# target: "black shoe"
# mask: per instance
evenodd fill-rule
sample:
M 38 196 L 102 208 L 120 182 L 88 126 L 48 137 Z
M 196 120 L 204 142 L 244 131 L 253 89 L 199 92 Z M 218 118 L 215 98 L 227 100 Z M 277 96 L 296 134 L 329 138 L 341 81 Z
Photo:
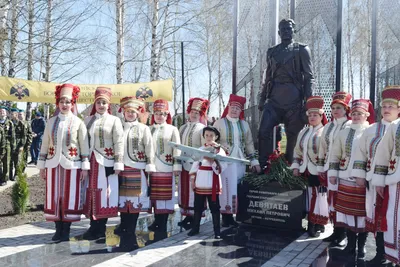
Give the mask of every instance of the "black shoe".
M 120 243 L 119 247 L 117 251 L 124 252 L 129 252 L 139 248 L 138 243 L 137 245 L 136 235 L 131 233 L 125 233 L 121 236 L 120 241 Z
M 348 231 L 347 233 L 347 237 L 348 241 L 346 246 L 343 250 L 343 252 L 347 257 L 351 257 L 355 258 L 356 247 L 357 239 L 357 235 L 356 233 L 352 231 Z
M 14 176 L 9 179 L 12 181 L 16 181 L 16 177 Z
M 367 232 L 362 232 L 364 233 L 358 233 L 357 240 L 358 246 L 357 259 L 363 260 L 364 258 L 365 260 L 366 250 L 365 246 L 368 234 Z
M 332 242 L 336 240 L 337 233 L 335 231 L 334 229 L 334 231 L 330 236 L 323 239 L 323 242 Z
M 62 224 L 64 224 L 60 221 L 56 221 L 55 223 L 56 229 L 56 231 L 51 240 L 55 242 L 60 242 L 61 240 L 62 228 Z
M 86 240 L 96 240 L 97 238 L 97 236 L 94 229 L 91 226 L 82 236 L 83 239 Z
M 320 235 L 320 233 L 316 231 L 316 229 L 315 225 L 309 222 L 308 224 L 307 231 L 307 232 L 309 236 L 314 238 L 315 237 L 319 237 Z
M 2 183 L 1 181 L 0 186 L 6 186 L 7 185 L 7 181 L 3 182 Z
M 120 223 L 119 226 L 118 224 L 114 230 L 114 234 L 120 236 L 122 235 L 123 231 L 121 225 Z
M 201 212 L 197 212 L 195 211 L 193 218 L 193 226 L 191 230 L 189 231 L 188 236 L 193 236 L 198 234 L 199 233 L 201 218 L 202 213 Z
M 217 212 L 212 213 L 212 220 L 213 224 L 214 234 L 215 239 L 221 239 L 220 226 L 220 215 L 219 211 Z
M 31 161 L 26 164 L 34 164 L 35 161 L 31 160 Z
M 62 225 L 62 231 L 60 241 L 62 242 L 69 241 L 70 239 L 70 230 L 71 222 L 63 222 Z
M 177 223 L 177 225 L 186 229 L 186 227 L 192 224 L 193 220 L 193 216 L 186 216 L 182 221 Z
M 187 235 L 190 236 L 194 236 L 198 234 L 199 234 L 199 229 L 192 228 Z
M 324 233 L 325 231 L 325 226 L 324 225 L 316 224 L 315 225 L 316 232 L 317 231 L 321 233 Z

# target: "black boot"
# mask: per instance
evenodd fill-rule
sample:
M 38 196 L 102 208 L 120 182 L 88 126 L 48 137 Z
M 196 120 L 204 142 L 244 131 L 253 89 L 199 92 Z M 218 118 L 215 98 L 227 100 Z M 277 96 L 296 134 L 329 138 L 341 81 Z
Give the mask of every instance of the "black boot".
M 69 241 L 70 239 L 70 230 L 71 222 L 63 222 L 62 230 L 61 241 L 62 242 Z
M 128 213 L 122 212 L 120 214 L 120 224 L 116 226 L 116 228 L 114 230 L 114 234 L 119 236 L 123 235 L 121 234 L 126 231 L 126 223 Z
M 106 217 L 106 219 L 102 219 L 98 220 L 98 226 L 97 239 L 101 238 L 105 238 L 106 229 L 106 225 L 108 220 Z
M 129 252 L 134 250 L 138 248 L 139 247 L 137 243 L 136 234 L 135 234 L 138 216 L 140 215 L 137 213 L 133 214 L 126 214 L 125 217 L 126 227 L 122 233 L 121 235 L 120 242 L 119 251 L 124 252 Z
M 229 221 L 229 215 L 227 214 L 222 214 L 222 227 L 228 227 L 230 226 Z
M 167 232 L 167 226 L 169 214 L 161 214 L 159 218 L 159 222 L 158 227 L 156 231 L 161 232 Z
M 358 233 L 357 240 L 358 244 L 357 259 L 362 260 L 366 259 L 365 258 L 366 251 L 365 246 L 368 234 L 367 232 L 362 232 L 364 233 Z
M 88 230 L 83 234 L 82 238 L 86 240 L 93 240 L 97 239 L 96 236 L 97 231 L 98 227 L 98 221 L 91 218 L 90 219 L 90 226 Z
M 189 229 L 186 229 L 189 225 L 190 226 L 193 221 L 193 216 L 189 215 L 191 216 L 186 216 L 180 223 L 179 221 L 177 225 L 184 228 L 187 230 Z
M 316 225 L 310 222 L 308 222 L 308 224 L 307 231 L 310 237 L 319 237 L 320 235 L 319 231 L 318 233 L 317 231 L 315 226 Z
M 220 213 L 218 212 L 214 212 L 216 213 L 212 213 L 212 218 L 215 237 L 215 239 L 219 239 L 221 238 L 220 227 Z
M 56 231 L 51 240 L 55 242 L 60 242 L 62 233 L 62 229 L 63 223 L 62 221 L 56 221 L 55 223 Z
M 191 230 L 189 231 L 188 236 L 193 236 L 198 234 L 199 232 L 201 218 L 201 214 L 203 213 L 195 211 L 193 218 L 193 225 Z
M 347 236 L 346 233 L 346 229 L 342 227 L 340 227 L 339 229 L 338 227 L 338 231 L 337 236 L 335 241 L 334 241 L 336 246 L 338 246 L 343 247 L 345 244 L 345 240 Z
M 382 232 L 377 232 L 375 237 L 376 245 L 376 254 L 374 258 L 366 262 L 367 264 L 367 266 L 371 266 L 371 267 L 375 266 L 379 266 L 387 264 L 387 262 L 384 256 L 385 252 L 384 241 L 384 233 Z
M 347 233 L 347 239 L 348 241 L 346 246 L 343 250 L 343 253 L 344 251 L 346 257 L 353 257 L 355 258 L 356 247 L 357 239 L 357 235 L 355 232 L 348 230 Z
M 148 230 L 151 231 L 155 232 L 157 229 L 160 223 L 160 220 L 162 216 L 161 214 L 155 214 L 154 216 L 154 220 L 152 224 L 148 226 Z
M 324 225 L 316 224 L 315 225 L 316 232 L 317 231 L 321 232 L 319 233 L 324 233 L 325 231 L 325 226 Z
M 323 239 L 323 242 L 332 242 L 336 240 L 338 235 L 338 227 L 334 227 L 333 230 L 333 232 L 330 236 Z
M 228 215 L 229 217 L 229 221 L 230 225 L 231 225 L 236 228 L 240 226 L 239 225 L 235 220 L 233 216 L 233 214 Z

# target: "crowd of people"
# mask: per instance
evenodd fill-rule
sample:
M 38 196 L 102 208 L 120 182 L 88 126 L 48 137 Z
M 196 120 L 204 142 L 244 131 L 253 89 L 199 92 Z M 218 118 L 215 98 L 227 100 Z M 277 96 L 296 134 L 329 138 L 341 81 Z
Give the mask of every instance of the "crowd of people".
M 187 106 L 188 122 L 179 128 L 173 127 L 167 100 L 158 99 L 154 102 L 150 126 L 139 122 L 140 115 L 145 112 L 144 100 L 134 97 L 125 97 L 120 100 L 120 111 L 123 115 L 123 120 L 110 113 L 111 88 L 97 87 L 91 114 L 83 121 L 76 116 L 76 104 L 80 90 L 76 85 L 64 84 L 56 87 L 55 93 L 57 110 L 46 124 L 39 112 L 31 124 L 24 121 L 24 111 L 13 109 L 9 120 L 6 107 L 0 107 L 0 155 L 2 159 L 2 183 L 15 179 L 15 168 L 22 157 L 27 161 L 27 152 L 30 145 L 32 162 L 40 169 L 40 175 L 45 181 L 46 192 L 44 213 L 46 220 L 54 221 L 56 230 L 52 240 L 56 242 L 69 240 L 71 222 L 80 221 L 82 213 L 90 219 L 90 227 L 83 235 L 84 239 L 93 240 L 105 237 L 107 218 L 121 216 L 121 222 L 114 232 L 121 237 L 120 250 L 129 251 L 138 248 L 135 231 L 140 212 L 153 212 L 155 220 L 148 228 L 155 232 L 166 233 L 168 216 L 174 212 L 176 182 L 178 182 L 178 201 L 184 220 L 178 224 L 189 231 L 189 237 L 200 233 L 200 221 L 207 206 L 206 201 L 211 212 L 215 238 L 221 238 L 221 227 L 238 226 L 234 218 L 238 208 L 237 187 L 238 181 L 244 176 L 246 169 L 245 164 L 222 162 L 211 158 L 189 159 L 177 149 L 169 145 L 169 141 L 237 158 L 250 160 L 252 172 L 262 172 L 255 150 L 249 125 L 244 119 L 245 98 L 231 94 L 223 115 L 210 126 L 207 122 L 208 100 L 198 97 L 190 99 Z M 373 267 L 390 261 L 399 265 L 398 222 L 400 179 L 397 170 L 400 153 L 400 119 L 400 87 L 392 86 L 384 89 L 381 98 L 381 120 L 374 122 L 375 115 L 371 102 L 365 99 L 351 100 L 352 96 L 345 92 L 335 92 L 331 106 L 332 119 L 328 122 L 323 108 L 324 100 L 319 96 L 310 96 L 305 104 L 308 123 L 298 134 L 291 165 L 294 175 L 304 177 L 308 183 L 307 196 L 308 232 L 311 237 L 319 236 L 329 222 L 334 224 L 334 233 L 323 240 L 341 246 L 346 246 L 343 251 L 350 258 L 364 259 L 366 238 L 369 232 L 374 234 L 376 242 L 376 256 L 369 262 Z
M 36 164 L 41 144 L 41 140 L 45 127 L 45 121 L 38 110 L 36 113 L 35 118 L 31 122 L 25 120 L 25 112 L 23 109 L 11 108 L 4 106 L 0 106 L 0 157 L 1 161 L 0 176 L 0 186 L 5 186 L 8 181 L 15 181 L 17 176 L 17 172 L 20 167 L 22 172 L 24 172 L 28 161 L 28 154 L 30 150 L 31 160 L 28 164 Z
M 237 193 L 237 183 L 244 174 L 246 165 L 234 163 L 230 164 L 209 158 L 190 160 L 182 160 L 180 150 L 168 145 L 170 141 L 180 144 L 211 151 L 218 154 L 251 159 L 252 170 L 259 172 L 260 168 L 255 152 L 250 127 L 244 119 L 244 110 L 245 98 L 232 95 L 221 119 L 215 121 L 214 126 L 207 126 L 208 100 L 201 98 L 190 98 L 187 110 L 189 121 L 178 129 L 171 124 L 172 120 L 167 101 L 159 99 L 154 102 L 149 126 L 140 122 L 139 118 L 145 111 L 145 104 L 143 100 L 135 97 L 127 97 L 120 99 L 120 111 L 123 115 L 123 120 L 111 114 L 111 88 L 97 87 L 93 107 L 89 116 L 83 121 L 76 116 L 76 104 L 80 91 L 79 87 L 71 84 L 64 84 L 56 87 L 55 94 L 57 108 L 54 115 L 44 125 L 44 121 L 37 121 L 32 123 L 34 138 L 41 137 L 40 153 L 32 152 L 32 160 L 40 170 L 40 175 L 45 181 L 46 192 L 44 210 L 46 220 L 55 222 L 55 233 L 51 240 L 58 242 L 69 240 L 71 223 L 80 220 L 82 213 L 90 219 L 90 227 L 83 235 L 83 239 L 94 240 L 105 238 L 107 219 L 120 215 L 121 221 L 114 232 L 121 237 L 120 250 L 130 251 L 138 247 L 135 232 L 137 222 L 140 212 L 154 212 L 154 222 L 147 228 L 166 238 L 168 216 L 175 211 L 175 189 L 178 182 L 178 202 L 185 219 L 179 224 L 189 230 L 189 237 L 198 234 L 200 230 L 200 221 L 206 208 L 205 201 L 207 200 L 213 219 L 215 238 L 221 238 L 220 227 L 237 226 L 233 216 L 237 211 L 238 204 Z M 36 148 L 35 138 L 33 140 L 32 151 Z M 219 220 L 222 212 L 222 226 Z
M 368 262 L 369 266 L 380 266 L 390 262 L 399 264 L 399 228 L 398 223 L 400 177 L 397 173 L 397 168 L 400 144 L 399 133 L 400 120 L 398 119 L 400 112 L 400 86 L 391 86 L 384 89 L 382 93 L 380 107 L 382 119 L 376 122 L 373 106 L 368 99 L 358 99 L 351 101 L 352 96 L 344 92 L 335 92 L 331 106 L 332 121 L 327 122 L 323 106 L 324 102 L 321 96 L 313 96 L 307 99 L 306 106 L 309 124 L 299 133 L 294 151 L 294 159 L 291 165 L 294 175 L 304 177 L 308 182 L 307 198 L 308 220 L 308 234 L 312 237 L 319 236 L 320 232 L 324 232 L 326 224 L 330 221 L 334 224 L 334 233 L 323 240 L 339 246 L 346 246 L 343 251 L 346 258 L 361 260 L 365 259 L 366 251 L 365 247 L 368 233 L 373 233 L 376 241 L 376 256 Z

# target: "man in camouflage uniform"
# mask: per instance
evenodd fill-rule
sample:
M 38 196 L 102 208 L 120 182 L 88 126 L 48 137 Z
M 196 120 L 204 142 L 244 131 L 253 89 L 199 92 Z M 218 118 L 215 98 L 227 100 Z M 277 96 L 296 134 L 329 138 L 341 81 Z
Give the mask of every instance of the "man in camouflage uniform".
M 6 135 L 5 135 L 2 127 L 0 127 L 0 177 L 2 177 L 3 173 L 2 166 L 1 162 L 5 155 L 6 149 Z
M 24 125 L 26 129 L 26 141 L 23 149 L 23 153 L 24 163 L 23 170 L 24 172 L 27 165 L 28 159 L 28 155 L 30 147 L 32 143 L 32 131 L 31 127 L 30 122 L 25 120 L 25 112 L 23 109 L 19 109 L 18 118 Z
M 9 180 L 9 169 L 11 158 L 11 150 L 12 152 L 15 146 L 15 137 L 14 126 L 12 122 L 7 116 L 8 108 L 3 106 L 0 106 L 0 126 L 3 130 L 4 132 L 4 136 L 6 140 L 5 151 L 4 155 L 1 161 L 2 165 L 2 173 L 0 179 L 0 186 L 2 186 L 6 185 L 8 180 Z
M 11 157 L 9 173 L 9 177 L 11 181 L 15 181 L 20 160 L 22 158 L 23 154 L 23 150 L 25 146 L 27 134 L 27 131 L 25 126 L 23 122 L 18 119 L 18 111 L 20 111 L 16 108 L 12 108 L 11 111 L 11 119 L 14 125 L 15 137 L 15 145 L 13 149 L 11 151 Z

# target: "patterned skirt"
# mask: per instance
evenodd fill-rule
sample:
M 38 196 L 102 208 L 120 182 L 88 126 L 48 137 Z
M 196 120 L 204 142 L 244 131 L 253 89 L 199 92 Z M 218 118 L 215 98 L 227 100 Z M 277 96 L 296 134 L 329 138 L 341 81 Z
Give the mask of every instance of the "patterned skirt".
M 173 173 L 156 172 L 151 175 L 150 184 L 151 188 L 150 199 L 153 200 L 170 200 L 172 199 L 173 191 L 172 186 L 174 182 L 173 179 Z

